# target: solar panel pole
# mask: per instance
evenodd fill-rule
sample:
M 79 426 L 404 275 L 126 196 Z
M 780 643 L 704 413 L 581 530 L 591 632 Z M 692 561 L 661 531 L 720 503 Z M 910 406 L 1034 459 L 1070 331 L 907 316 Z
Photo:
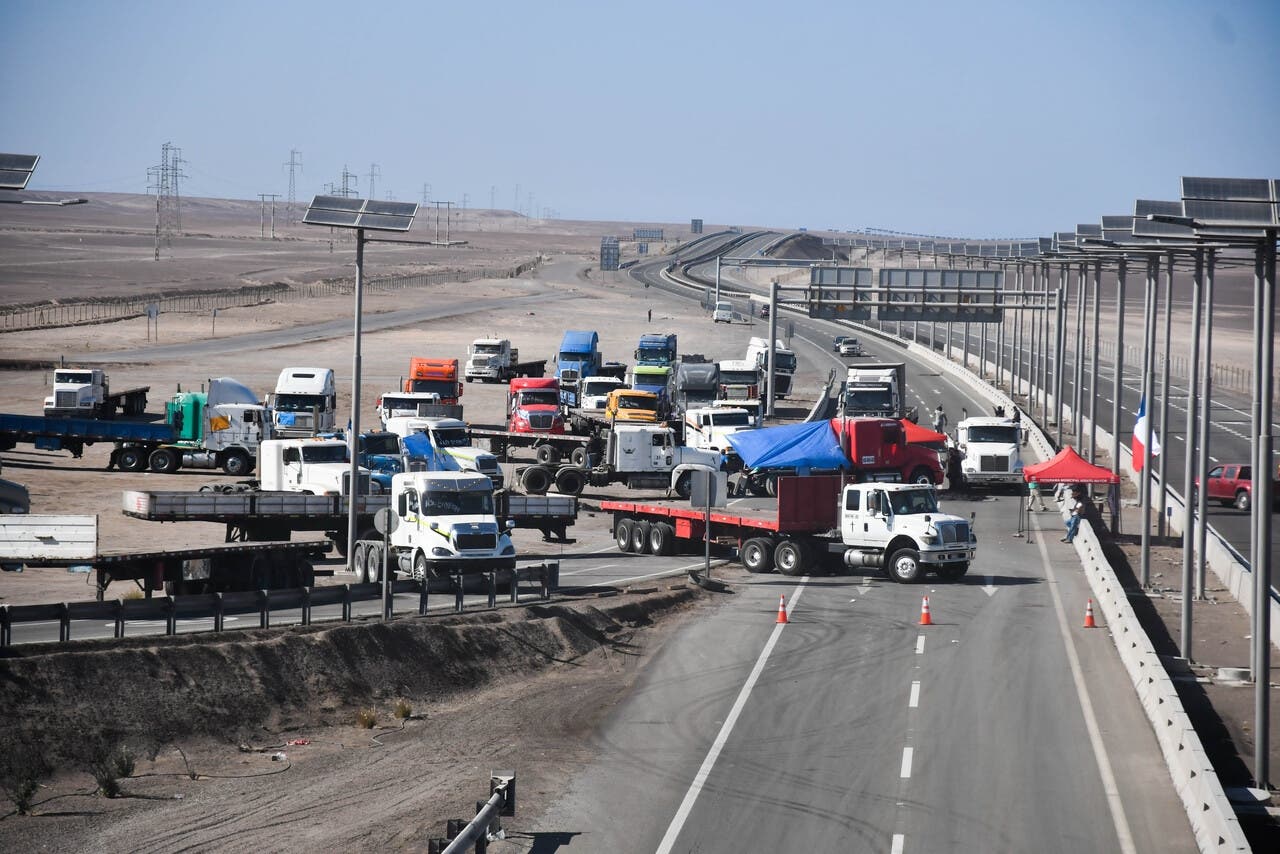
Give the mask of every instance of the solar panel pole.
M 1199 455 L 1197 469 L 1197 476 L 1202 487 L 1197 492 L 1196 510 L 1198 518 L 1196 534 L 1197 575 L 1196 592 L 1200 598 L 1204 598 L 1206 585 L 1205 568 L 1205 551 L 1207 544 L 1207 486 L 1208 461 L 1210 456 L 1211 438 L 1209 423 L 1212 392 L 1212 361 L 1213 317 L 1216 251 L 1210 247 L 1206 255 L 1204 334 L 1204 371 L 1201 379 L 1199 407 Z
M 358 438 L 360 430 L 360 390 L 362 370 L 362 318 L 364 229 L 356 228 L 356 270 L 354 306 L 352 394 L 350 428 L 348 437 L 350 464 L 349 470 L 350 476 L 348 495 L 349 506 L 348 517 L 347 558 L 349 572 L 356 573 L 355 563 L 358 515 L 358 498 L 360 490 L 358 452 Z M 385 603 L 383 612 L 385 620 Z
M 1073 416 L 1072 420 L 1073 432 L 1077 446 L 1083 451 L 1083 388 L 1085 353 L 1085 328 L 1086 308 L 1088 300 L 1086 281 L 1086 264 L 1080 262 L 1077 267 L 1076 334 L 1076 349 L 1073 366 L 1074 370 L 1073 389 Z
M 1127 264 L 1127 256 L 1121 255 L 1118 262 L 1116 300 L 1116 355 L 1114 361 L 1112 415 L 1111 421 L 1113 442 L 1111 468 L 1113 474 L 1120 476 L 1120 450 L 1121 404 L 1123 385 L 1125 346 L 1125 324 Z M 1113 531 L 1117 530 L 1113 519 Z
M 1189 663 L 1193 662 L 1193 614 L 1195 518 L 1192 496 L 1195 491 L 1193 473 L 1197 441 L 1195 416 L 1199 363 L 1199 341 L 1201 320 L 1203 275 L 1203 248 L 1195 251 L 1192 284 L 1193 305 L 1189 349 L 1189 371 L 1185 427 L 1184 470 L 1183 494 L 1185 498 L 1182 529 L 1182 609 L 1180 627 L 1180 649 L 1182 657 Z
M 1273 450 L 1272 420 L 1274 408 L 1273 394 L 1275 285 L 1277 229 L 1264 229 L 1264 241 L 1256 250 L 1263 260 L 1261 327 L 1261 407 L 1258 436 L 1260 465 L 1253 474 L 1256 491 L 1253 507 L 1254 516 L 1259 520 L 1259 559 L 1256 572 L 1254 622 L 1258 660 L 1255 675 L 1255 711 L 1257 716 L 1255 751 L 1256 785 L 1260 788 L 1269 788 L 1270 708 L 1270 628 L 1271 556 L 1272 530 L 1270 524 L 1274 477 L 1272 466 Z
M 1170 437 L 1168 427 L 1170 370 L 1171 354 L 1171 316 L 1173 297 L 1174 252 L 1170 250 L 1167 254 L 1167 263 L 1164 312 L 1164 356 L 1161 378 L 1161 401 L 1158 434 L 1164 434 L 1168 441 Z M 1157 528 L 1160 538 L 1166 537 L 1168 521 L 1166 517 L 1166 510 L 1168 493 L 1167 468 L 1168 453 L 1161 453 L 1159 458 L 1158 478 L 1160 486 L 1159 514 Z
M 1097 426 L 1098 382 L 1100 339 L 1101 261 L 1094 261 L 1092 283 L 1092 329 L 1093 345 L 1090 355 L 1091 374 L 1090 385 L 1090 406 L 1089 415 L 1090 425 L 1089 448 L 1089 460 L 1091 464 L 1096 463 Z
M 1151 428 L 1151 417 L 1147 415 L 1146 420 L 1147 430 L 1143 440 L 1140 498 L 1142 524 L 1140 568 L 1140 584 L 1144 590 L 1150 587 L 1150 567 L 1152 486 L 1151 468 L 1154 432 Z M 1145 412 L 1150 414 L 1154 387 L 1155 314 L 1157 308 L 1158 256 L 1152 255 L 1147 260 L 1144 360 L 1142 399 L 1146 407 Z
M 1069 290 L 1070 282 L 1066 262 L 1061 262 L 1058 267 L 1058 275 L 1059 283 L 1057 295 L 1058 308 L 1055 327 L 1054 390 L 1054 403 L 1056 434 L 1056 443 L 1060 450 L 1062 446 L 1064 405 L 1063 398 L 1063 384 L 1065 371 L 1066 313 L 1069 302 Z

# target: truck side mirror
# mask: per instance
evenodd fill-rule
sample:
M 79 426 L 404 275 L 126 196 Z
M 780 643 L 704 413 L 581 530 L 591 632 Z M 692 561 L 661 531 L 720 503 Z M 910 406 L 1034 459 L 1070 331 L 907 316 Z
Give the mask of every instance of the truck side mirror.
M 408 494 L 403 492 L 398 497 L 398 503 L 397 507 L 399 516 L 403 517 L 407 516 L 408 510 Z

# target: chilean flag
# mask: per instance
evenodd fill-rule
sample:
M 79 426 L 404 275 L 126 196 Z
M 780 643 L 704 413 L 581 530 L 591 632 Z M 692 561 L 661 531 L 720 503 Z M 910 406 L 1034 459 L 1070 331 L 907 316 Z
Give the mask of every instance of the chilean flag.
M 1144 396 L 1140 399 L 1140 405 L 1137 415 L 1137 420 L 1133 432 L 1131 450 L 1132 448 L 1132 464 L 1135 472 L 1140 472 L 1144 464 L 1144 445 L 1146 438 L 1150 436 L 1152 457 L 1160 455 L 1160 443 L 1157 434 L 1151 429 L 1147 416 Z

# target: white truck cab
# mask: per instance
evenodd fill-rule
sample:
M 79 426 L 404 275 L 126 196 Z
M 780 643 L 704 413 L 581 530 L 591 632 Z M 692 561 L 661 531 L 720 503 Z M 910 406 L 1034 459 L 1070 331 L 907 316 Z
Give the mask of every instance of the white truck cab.
M 656 488 L 672 490 L 682 498 L 687 498 L 691 492 L 692 473 L 710 468 L 717 471 L 721 468 L 722 458 L 718 452 L 676 445 L 674 429 L 654 424 L 615 424 L 609 434 L 603 463 L 588 471 L 588 481 L 595 486 L 619 482 L 633 488 Z
M 291 367 L 281 370 L 271 402 L 274 424 L 274 435 L 281 437 L 306 437 L 336 429 L 336 384 L 333 370 L 326 368 Z
M 487 478 L 469 472 L 407 472 L 393 475 L 391 490 L 391 505 L 399 518 L 399 523 L 390 535 L 392 566 L 418 580 L 455 574 L 466 574 L 514 568 L 516 552 L 508 531 L 512 523 L 500 523 L 495 516 L 492 488 Z
M 945 579 L 954 580 L 967 573 L 976 551 L 976 541 L 972 520 L 942 513 L 933 486 L 868 482 L 845 486 L 841 495 L 841 540 L 845 547 L 844 560 L 847 566 L 872 566 L 882 568 L 896 581 L 907 583 L 920 581 L 930 567 Z
M 686 410 L 684 418 L 685 444 L 691 447 L 718 452 L 723 452 L 731 450 L 727 437 L 741 431 L 752 429 L 756 426 L 754 413 L 744 408 L 732 407 L 709 407 Z
M 440 404 L 441 396 L 435 392 L 404 392 L 393 391 L 385 393 L 378 398 L 377 411 L 384 430 L 389 418 L 418 416 L 420 404 Z
M 468 383 L 477 379 L 483 381 L 499 381 L 505 376 L 505 372 L 518 358 L 518 351 L 512 349 L 510 339 L 494 338 L 479 338 L 474 340 L 468 349 L 468 357 L 465 367 L 465 378 Z
M 260 488 L 264 491 L 284 491 L 323 495 L 350 495 L 349 481 L 350 475 L 349 449 L 347 443 L 340 439 L 306 438 L 261 441 L 258 462 Z M 358 471 L 362 494 L 369 494 L 371 487 L 369 470 L 361 467 Z
M 425 433 L 444 465 L 451 465 L 460 471 L 478 473 L 489 479 L 494 490 L 503 486 L 503 474 L 497 458 L 494 454 L 471 445 L 465 422 L 455 418 L 435 417 L 395 417 L 387 420 L 385 429 L 403 439 L 415 433 Z
M 602 376 L 586 377 L 580 382 L 579 401 L 579 408 L 590 410 L 604 410 L 610 392 L 629 388 L 626 382 L 615 377 Z
M 1021 428 L 1008 417 L 972 417 L 960 421 L 956 426 L 954 439 L 956 447 L 961 454 L 960 465 L 964 486 L 994 486 L 999 485 L 1020 486 L 1024 483 L 1023 470 L 1024 464 L 1020 454 Z

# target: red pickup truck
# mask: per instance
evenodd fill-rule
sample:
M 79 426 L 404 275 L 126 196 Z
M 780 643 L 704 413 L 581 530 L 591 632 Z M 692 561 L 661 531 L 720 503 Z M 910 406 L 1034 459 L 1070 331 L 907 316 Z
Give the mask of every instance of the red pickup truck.
M 1252 503 L 1252 466 L 1245 464 L 1227 464 L 1214 467 L 1208 473 L 1207 499 L 1219 501 L 1223 506 L 1234 506 L 1241 510 L 1248 510 Z M 1273 507 L 1280 505 L 1280 479 L 1272 485 Z M 1199 481 L 1197 477 L 1195 486 L 1199 489 Z

